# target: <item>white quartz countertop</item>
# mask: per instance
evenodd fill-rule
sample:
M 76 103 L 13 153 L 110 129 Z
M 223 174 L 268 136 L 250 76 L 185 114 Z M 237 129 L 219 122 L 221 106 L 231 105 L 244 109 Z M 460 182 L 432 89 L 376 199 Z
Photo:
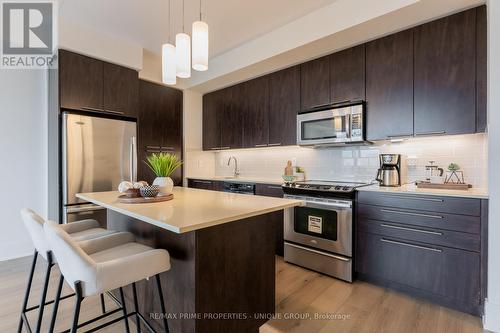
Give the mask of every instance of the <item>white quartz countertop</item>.
M 77 197 L 103 207 L 176 233 L 183 233 L 251 217 L 301 205 L 303 201 L 277 198 L 230 193 L 180 187 L 174 187 L 174 199 L 170 201 L 153 203 L 129 204 L 120 203 L 117 198 L 121 194 L 116 191 L 77 194 Z
M 402 193 L 406 194 L 427 195 L 441 196 L 462 197 L 469 198 L 488 199 L 488 192 L 486 189 L 478 188 L 471 188 L 465 191 L 461 190 L 428 189 L 420 188 L 413 184 L 408 184 L 398 187 L 382 187 L 378 185 L 374 185 L 361 187 L 357 188 L 357 191 L 367 191 L 389 193 Z
M 262 178 L 242 177 L 235 177 L 237 178 L 231 177 L 216 176 L 212 177 L 192 177 L 190 176 L 186 178 L 189 179 L 201 180 L 218 181 L 233 182 L 244 183 L 250 183 L 263 184 L 278 185 L 282 185 L 284 181 L 281 179 L 266 179 Z

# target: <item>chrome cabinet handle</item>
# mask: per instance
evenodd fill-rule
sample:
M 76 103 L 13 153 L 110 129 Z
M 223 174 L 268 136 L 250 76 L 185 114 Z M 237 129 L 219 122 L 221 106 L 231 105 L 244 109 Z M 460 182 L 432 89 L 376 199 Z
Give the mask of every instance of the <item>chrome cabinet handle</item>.
M 440 253 L 444 251 L 441 249 L 429 247 L 418 245 L 408 243 L 404 242 L 396 241 L 383 238 L 382 238 L 379 240 L 385 243 L 386 243 L 398 245 L 415 248 Z
M 211 147 L 213 148 L 209 148 L 212 150 L 221 150 L 221 147 Z
M 443 203 L 444 201 L 443 199 L 427 198 L 420 197 L 414 196 L 393 195 L 380 194 L 383 196 L 385 196 L 393 198 L 397 198 L 413 200 L 424 201 L 440 202 Z
M 443 216 L 426 214 L 419 213 L 415 213 L 402 211 L 386 209 L 381 209 L 381 212 L 391 213 L 405 215 L 413 216 L 424 217 L 439 219 L 443 219 L 444 218 Z
M 146 146 L 144 147 L 148 150 L 149 149 L 155 150 L 159 150 L 162 148 L 159 146 Z
M 230 149 L 232 148 L 229 146 L 225 146 L 227 147 L 222 147 L 218 148 L 221 150 Z
M 433 135 L 446 134 L 446 131 L 442 130 L 444 131 L 435 131 L 423 132 L 415 133 L 416 136 L 420 136 Z
M 268 146 L 281 146 L 282 145 L 281 141 L 280 143 L 269 143 Z
M 411 134 L 398 134 L 396 135 L 389 135 L 386 137 L 390 139 L 395 138 L 399 138 L 410 137 L 413 135 Z
M 163 147 L 162 145 L 161 150 L 168 150 L 172 151 L 176 149 L 173 147 Z
M 255 147 L 266 147 L 269 145 L 265 144 L 256 144 Z
M 97 206 L 90 206 L 92 207 L 87 206 L 86 207 L 74 208 L 67 208 L 66 212 L 69 214 L 73 214 L 78 213 L 95 211 L 106 210 L 106 208 L 105 207 Z
M 427 234 L 437 235 L 442 236 L 443 234 L 442 232 L 438 232 L 425 230 L 412 228 L 406 227 L 398 226 L 382 223 L 379 225 L 382 227 L 388 228 L 401 230 L 410 231 Z
M 350 260 L 350 259 L 342 257 L 327 253 L 308 248 L 294 244 L 286 242 L 285 243 L 286 245 L 303 250 L 310 252 L 311 252 L 325 256 L 339 260 L 346 262 L 349 262 Z
M 267 186 L 268 189 L 278 189 L 282 190 L 282 187 L 280 186 Z

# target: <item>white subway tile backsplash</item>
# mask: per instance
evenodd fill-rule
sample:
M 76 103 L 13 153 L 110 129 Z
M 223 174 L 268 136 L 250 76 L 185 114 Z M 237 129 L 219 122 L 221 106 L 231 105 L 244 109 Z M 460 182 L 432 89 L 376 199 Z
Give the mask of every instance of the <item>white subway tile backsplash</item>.
M 209 163 L 210 159 L 207 155 L 212 156 L 214 167 L 189 167 L 187 176 L 199 176 L 195 172 L 214 172 L 213 176 L 231 176 L 234 169 L 234 165 L 227 166 L 227 160 L 231 155 L 237 158 L 242 177 L 251 177 L 269 179 L 280 179 L 287 161 L 296 159 L 296 164 L 304 168 L 308 179 L 350 180 L 357 181 L 369 181 L 374 180 L 379 163 L 378 158 L 379 153 L 399 153 L 411 158 L 414 165 L 408 167 L 408 174 L 409 182 L 424 179 L 426 174 L 425 167 L 431 159 L 436 162 L 439 166 L 446 169 L 450 162 L 458 163 L 462 168 L 466 181 L 476 187 L 487 188 L 487 155 L 488 147 L 486 134 L 417 138 L 398 143 L 387 143 L 368 146 L 351 146 L 339 148 L 319 149 L 296 147 L 276 147 L 265 149 L 248 149 L 225 151 L 216 153 L 208 152 L 188 153 L 185 159 L 188 165 L 198 161 Z

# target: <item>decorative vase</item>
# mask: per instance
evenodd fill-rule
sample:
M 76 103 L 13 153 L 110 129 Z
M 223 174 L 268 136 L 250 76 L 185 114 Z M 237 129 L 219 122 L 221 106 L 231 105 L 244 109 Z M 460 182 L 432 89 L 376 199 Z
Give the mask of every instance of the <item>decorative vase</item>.
M 153 185 L 158 185 L 160 189 L 160 195 L 167 195 L 173 192 L 173 189 L 174 185 L 172 179 L 169 177 L 158 177 L 153 181 Z

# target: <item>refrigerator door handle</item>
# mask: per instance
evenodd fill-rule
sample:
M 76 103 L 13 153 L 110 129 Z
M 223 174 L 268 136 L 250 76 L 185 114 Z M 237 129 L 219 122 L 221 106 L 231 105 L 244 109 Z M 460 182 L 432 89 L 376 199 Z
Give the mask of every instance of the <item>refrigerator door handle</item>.
M 130 181 L 133 182 L 137 181 L 137 152 L 136 137 L 132 137 L 131 139 L 130 146 L 130 159 L 129 157 L 130 165 Z

